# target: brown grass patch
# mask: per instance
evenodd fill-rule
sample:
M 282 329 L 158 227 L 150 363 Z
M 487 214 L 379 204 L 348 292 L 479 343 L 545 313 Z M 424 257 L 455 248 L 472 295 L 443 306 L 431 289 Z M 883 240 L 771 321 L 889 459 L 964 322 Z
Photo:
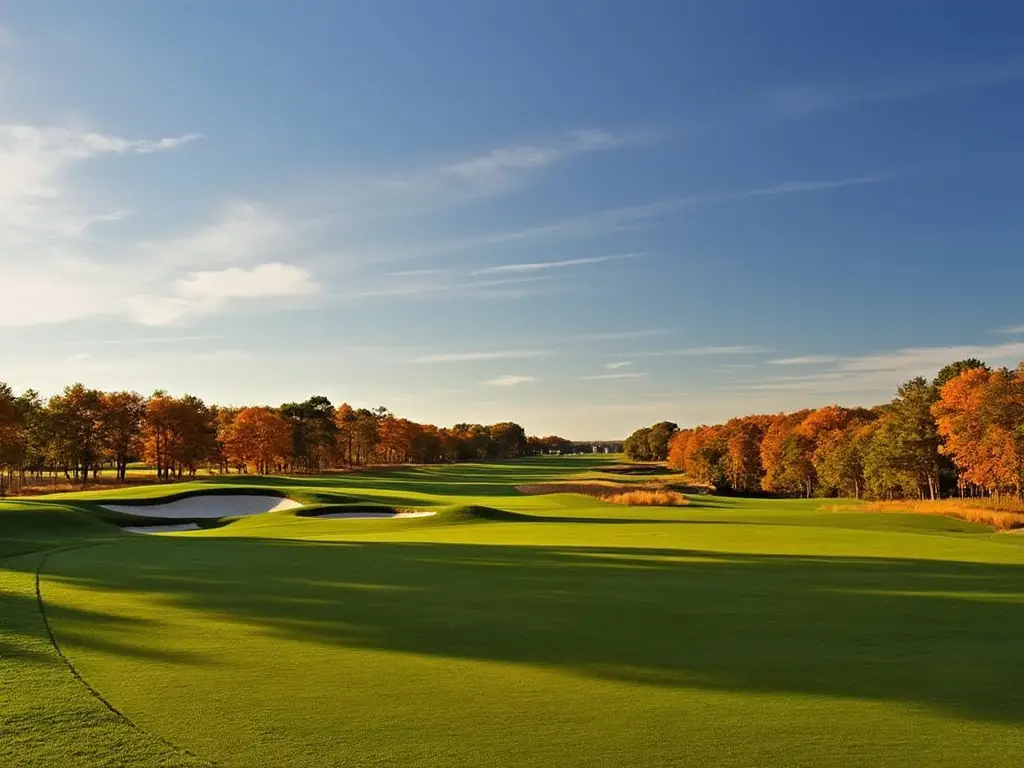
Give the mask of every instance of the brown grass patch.
M 675 491 L 649 490 L 634 490 L 601 497 L 603 501 L 630 506 L 682 506 L 687 504 L 687 499 L 683 494 Z
M 875 511 L 942 515 L 990 526 L 1002 531 L 1024 528 L 1024 506 L 1018 501 L 1001 500 L 1000 506 L 1005 507 L 1009 506 L 1014 509 L 998 509 L 994 499 L 944 499 L 932 501 L 894 501 L 869 503 L 859 508 Z
M 605 481 L 537 484 L 517 486 L 519 492 L 530 495 L 562 493 L 573 493 L 591 496 L 607 502 L 630 506 L 681 506 L 687 503 L 686 498 L 682 493 L 659 486 L 640 486 L 634 484 Z

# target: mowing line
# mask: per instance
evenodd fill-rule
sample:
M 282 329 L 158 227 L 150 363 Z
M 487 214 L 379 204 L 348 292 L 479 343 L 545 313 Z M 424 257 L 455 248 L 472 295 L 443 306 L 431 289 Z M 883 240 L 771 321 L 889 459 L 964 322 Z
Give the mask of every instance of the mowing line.
M 91 547 L 108 545 L 112 543 L 121 543 L 107 541 L 57 549 L 46 552 L 41 559 L 35 573 L 35 594 L 45 630 L 51 644 L 74 678 L 113 715 L 132 728 L 160 742 L 172 750 L 197 760 L 205 761 L 207 765 L 214 766 L 218 764 L 196 754 L 185 748 L 176 745 L 160 735 L 149 731 L 138 725 L 118 709 L 81 675 L 59 644 L 47 616 L 41 590 L 41 574 L 44 566 L 51 555 Z

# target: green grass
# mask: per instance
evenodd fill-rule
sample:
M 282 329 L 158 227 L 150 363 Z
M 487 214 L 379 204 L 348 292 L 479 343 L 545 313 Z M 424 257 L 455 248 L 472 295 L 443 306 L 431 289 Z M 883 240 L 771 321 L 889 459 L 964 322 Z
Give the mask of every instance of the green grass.
M 119 532 L 94 503 L 108 492 L 0 503 L 0 733 L 0 763 L 13 765 L 278 766 L 1017 766 L 1024 751 L 1024 536 L 994 533 L 979 525 L 939 517 L 823 509 L 822 502 L 693 497 L 686 508 L 626 508 L 571 494 L 521 496 L 515 485 L 599 477 L 604 456 L 395 470 L 314 478 L 213 478 L 178 486 L 129 489 L 116 498 L 153 499 L 184 491 L 245 487 L 286 494 L 309 505 L 368 504 L 436 510 L 434 517 L 395 520 L 319 520 L 296 509 L 271 513 L 188 534 L 143 537 Z M 46 618 L 67 664 L 50 640 L 36 596 L 36 569 Z

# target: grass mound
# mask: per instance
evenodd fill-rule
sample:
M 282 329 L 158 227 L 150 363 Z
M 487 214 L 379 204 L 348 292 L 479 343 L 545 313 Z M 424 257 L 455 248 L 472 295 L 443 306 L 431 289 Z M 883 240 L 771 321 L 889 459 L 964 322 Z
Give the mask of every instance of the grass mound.
M 111 527 L 84 509 L 70 504 L 45 504 L 33 501 L 16 501 L 12 502 L 0 502 L 0 558 L 59 546 L 68 541 L 78 542 L 86 539 L 108 537 L 117 534 Z
M 294 511 L 295 517 L 315 518 L 330 514 L 348 513 L 353 514 L 397 514 L 406 510 L 383 504 L 351 503 L 326 503 L 309 505 Z

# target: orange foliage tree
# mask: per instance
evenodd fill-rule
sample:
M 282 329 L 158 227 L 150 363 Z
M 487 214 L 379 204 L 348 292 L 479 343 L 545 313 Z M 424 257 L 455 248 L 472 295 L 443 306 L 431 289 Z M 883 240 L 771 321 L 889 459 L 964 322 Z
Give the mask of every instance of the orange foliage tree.
M 232 465 L 245 468 L 259 474 L 267 474 L 287 468 L 292 450 L 292 429 L 287 420 L 268 407 L 248 407 L 241 410 L 225 428 L 220 440 L 224 448 L 226 460 Z

